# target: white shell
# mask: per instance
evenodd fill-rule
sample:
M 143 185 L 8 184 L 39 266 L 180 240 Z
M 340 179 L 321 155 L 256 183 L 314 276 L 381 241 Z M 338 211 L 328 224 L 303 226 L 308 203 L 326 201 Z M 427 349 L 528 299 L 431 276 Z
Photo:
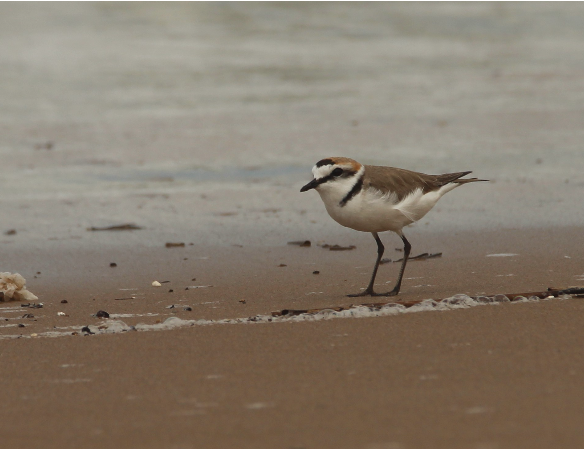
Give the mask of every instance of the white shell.
M 3 292 L 5 300 L 9 300 L 13 299 L 19 301 L 35 301 L 39 298 L 25 288 L 26 280 L 18 273 L 0 272 L 0 292 Z

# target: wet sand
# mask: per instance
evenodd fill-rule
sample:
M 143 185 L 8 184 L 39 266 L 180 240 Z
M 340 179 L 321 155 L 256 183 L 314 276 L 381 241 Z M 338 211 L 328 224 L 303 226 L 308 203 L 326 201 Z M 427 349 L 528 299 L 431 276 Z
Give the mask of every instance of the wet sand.
M 477 308 L 440 314 L 416 314 L 369 320 L 337 320 L 315 323 L 223 326 L 112 336 L 3 342 L 1 374 L 5 391 L 1 402 L 7 416 L 0 426 L 5 447 L 360 447 L 579 447 L 583 444 L 581 399 L 584 362 L 580 353 L 582 301 L 557 301 L 541 303 Z
M 18 308 L 4 326 L 20 324 L 20 314 L 33 313 L 36 321 L 25 321 L 26 328 L 2 327 L 0 336 L 49 332 L 53 327 L 99 323 L 91 315 L 102 309 L 110 314 L 129 315 L 118 317 L 129 325 L 177 316 L 186 319 L 205 319 L 212 320 L 263 315 L 283 309 L 304 309 L 348 305 L 362 301 L 346 298 L 346 294 L 359 292 L 367 285 L 376 255 L 376 244 L 369 234 L 350 233 L 351 241 L 329 243 L 357 246 L 353 250 L 331 251 L 312 242 L 310 248 L 287 245 L 263 247 L 251 246 L 202 247 L 195 245 L 168 249 L 162 241 L 158 247 L 121 246 L 94 250 L 89 256 L 83 248 L 55 259 L 53 253 L 36 251 L 34 255 L 8 252 L 5 256 L 29 276 L 27 286 L 44 304 L 42 309 L 21 308 L 19 303 L 3 303 L 6 309 Z M 578 228 L 564 228 L 557 230 L 506 230 L 495 232 L 440 234 L 411 230 L 408 236 L 413 245 L 412 256 L 424 252 L 444 254 L 440 258 L 408 262 L 400 295 L 395 299 L 405 301 L 432 299 L 439 300 L 456 294 L 479 295 L 541 291 L 549 287 L 560 288 L 583 285 L 584 257 L 573 247 L 583 232 Z M 400 263 L 388 263 L 380 266 L 376 283 L 377 292 L 394 287 Z M 399 259 L 402 253 L 394 248 L 401 242 L 394 233 L 380 234 L 386 245 L 388 258 Z M 134 235 L 141 231 L 126 232 L 102 232 Z M 163 282 L 161 287 L 152 287 L 152 281 Z M 59 311 L 66 313 L 69 317 L 56 317 Z
M 374 244 L 356 234 L 356 250 L 335 252 L 318 247 L 199 247 L 144 249 L 95 252 L 90 260 L 74 254 L 65 262 L 38 255 L 34 266 L 42 273 L 29 283 L 45 306 L 41 309 L 17 309 L 5 317 L 33 313 L 35 319 L 10 319 L 6 324 L 25 323 L 25 328 L 3 328 L 1 334 L 22 333 L 22 338 L 1 340 L 0 373 L 5 394 L 0 402 L 7 414 L 0 427 L 5 447 L 467 447 L 580 447 L 584 442 L 581 405 L 584 364 L 581 354 L 583 301 L 578 299 L 492 305 L 447 312 L 423 312 L 379 318 L 333 319 L 315 322 L 194 326 L 156 332 L 123 332 L 111 334 L 97 328 L 108 321 L 90 316 L 101 309 L 116 314 L 156 315 L 120 317 L 127 325 L 156 324 L 171 316 L 187 319 L 243 318 L 286 308 L 312 308 L 351 304 L 344 294 L 357 291 L 366 283 L 375 253 Z M 401 300 L 445 297 L 456 293 L 487 294 L 535 290 L 580 284 L 583 257 L 574 254 L 573 242 L 583 231 L 574 228 L 559 230 L 507 230 L 495 233 L 421 234 L 415 237 L 415 251 L 443 251 L 442 258 L 409 263 Z M 381 266 L 379 283 L 395 278 L 398 263 Z M 76 335 L 44 338 L 54 328 L 72 327 Z M 66 281 L 62 276 L 72 260 L 78 262 L 75 281 Z M 486 257 L 503 249 L 518 254 L 512 257 Z M 158 288 L 149 285 L 153 279 L 171 281 Z M 26 267 L 27 256 L 9 256 Z M 84 335 L 80 328 L 87 325 L 98 334 Z M 194 283 L 213 287 L 184 290 Z M 133 293 L 137 298 L 115 301 Z M 192 312 L 177 306 L 191 306 Z
M 328 217 L 316 192 L 299 194 L 316 160 L 333 155 L 350 156 L 365 164 L 391 165 L 433 174 L 469 170 L 491 182 L 466 186 L 447 195 L 421 222 L 405 231 L 415 254 L 441 252 L 443 257 L 409 263 L 399 299 L 406 301 L 453 296 L 510 293 L 584 285 L 582 206 L 584 187 L 582 140 L 584 104 L 582 84 L 583 8 L 580 4 L 386 3 L 367 4 L 143 3 L 1 4 L 0 9 L 1 108 L 0 271 L 20 272 L 43 308 L 28 308 L 14 302 L 0 303 L 1 444 L 10 447 L 583 447 L 581 299 L 559 299 L 377 317 L 291 322 L 185 325 L 187 321 L 248 318 L 281 310 L 347 306 L 356 301 L 345 297 L 367 285 L 377 249 L 371 236 L 342 228 Z M 379 269 L 377 289 L 392 288 L 400 265 L 388 262 Z M 388 258 L 399 259 L 400 239 L 383 233 Z M 142 229 L 114 232 L 88 229 L 132 222 Z M 356 249 L 334 253 L 317 244 L 356 245 Z M 310 239 L 312 246 L 299 248 L 285 243 Z M 166 248 L 166 242 L 184 242 L 185 247 Z M 109 320 L 92 316 L 101 310 L 109 313 Z

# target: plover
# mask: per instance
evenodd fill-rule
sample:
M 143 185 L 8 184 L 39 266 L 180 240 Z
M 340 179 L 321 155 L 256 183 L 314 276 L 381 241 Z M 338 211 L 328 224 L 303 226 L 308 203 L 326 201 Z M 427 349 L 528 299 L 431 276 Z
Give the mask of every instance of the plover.
M 404 227 L 417 221 L 426 215 L 443 195 L 463 184 L 479 181 L 487 181 L 474 178 L 462 179 L 469 171 L 437 175 L 430 175 L 392 167 L 363 165 L 352 159 L 343 157 L 333 157 L 319 160 L 312 170 L 314 179 L 300 189 L 301 193 L 315 188 L 325 205 L 327 212 L 335 221 L 344 226 L 358 231 L 371 232 L 378 246 L 378 254 L 369 284 L 363 292 L 348 296 L 394 296 L 399 293 L 411 246 L 403 233 Z M 392 291 L 385 293 L 376 293 L 373 288 L 379 264 L 384 252 L 384 247 L 377 233 L 384 231 L 393 231 L 399 235 L 404 245 L 404 255 L 397 282 Z

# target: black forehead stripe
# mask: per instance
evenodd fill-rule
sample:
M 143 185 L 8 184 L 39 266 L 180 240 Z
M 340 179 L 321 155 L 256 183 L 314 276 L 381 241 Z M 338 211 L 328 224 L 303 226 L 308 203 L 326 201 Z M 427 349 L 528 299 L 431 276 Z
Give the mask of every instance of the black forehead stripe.
M 319 168 L 326 165 L 333 165 L 334 163 L 334 161 L 330 159 L 323 159 L 316 163 L 316 167 L 320 167 Z

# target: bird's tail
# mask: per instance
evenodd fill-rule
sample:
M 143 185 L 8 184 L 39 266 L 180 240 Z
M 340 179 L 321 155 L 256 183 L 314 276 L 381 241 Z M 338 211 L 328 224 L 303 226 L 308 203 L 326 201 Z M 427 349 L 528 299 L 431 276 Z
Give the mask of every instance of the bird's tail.
M 443 186 L 449 183 L 465 184 L 466 183 L 482 181 L 490 181 L 476 178 L 464 179 L 460 178 L 471 173 L 473 171 L 463 171 L 465 172 L 452 173 L 448 174 L 444 174 L 436 176 L 438 180 Z
M 475 178 L 472 178 L 468 179 L 458 179 L 453 181 L 453 183 L 462 184 L 474 182 L 489 182 L 490 180 L 481 179 Z

